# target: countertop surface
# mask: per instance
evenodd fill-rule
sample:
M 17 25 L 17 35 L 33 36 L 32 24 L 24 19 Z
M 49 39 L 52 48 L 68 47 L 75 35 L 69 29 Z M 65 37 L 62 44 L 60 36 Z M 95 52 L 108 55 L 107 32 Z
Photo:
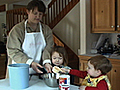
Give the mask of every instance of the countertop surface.
M 106 57 L 112 59 L 120 59 L 120 55 L 116 54 L 112 54 L 110 55 L 103 55 Z M 102 54 L 95 54 L 90 53 L 86 54 L 82 54 L 80 55 L 89 56 L 93 56 L 100 55 Z
M 31 79 L 29 82 L 29 87 L 25 89 L 19 89 L 22 90 L 59 90 L 58 87 L 56 88 L 49 87 L 45 84 L 43 80 L 36 78 L 36 76 L 34 77 L 33 75 Z M 14 90 L 10 88 L 9 79 L 3 79 L 1 80 L 0 81 L 0 90 Z M 70 86 L 70 90 L 80 90 L 78 89 L 79 87 L 80 86 L 71 85 Z

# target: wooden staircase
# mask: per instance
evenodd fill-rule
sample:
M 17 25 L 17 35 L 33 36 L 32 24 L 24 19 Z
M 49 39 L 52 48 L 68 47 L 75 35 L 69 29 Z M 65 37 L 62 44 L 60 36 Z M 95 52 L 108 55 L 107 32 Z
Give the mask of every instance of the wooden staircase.
M 57 22 L 58 24 L 60 20 L 63 19 L 66 14 L 81 0 L 52 0 L 50 4 L 48 6 L 47 12 L 44 16 L 43 18 L 43 22 L 51 27 L 52 30 L 57 24 Z
M 43 16 L 43 20 L 42 22 L 46 24 L 52 29 L 58 24 L 60 20 L 64 18 L 67 13 L 81 0 L 52 0 L 50 4 L 48 5 L 48 9 L 46 14 Z M 26 8 L 18 8 L 20 9 L 8 10 L 7 13 L 6 20 L 7 30 L 10 30 L 13 26 L 19 22 L 20 22 L 27 17 Z M 66 50 L 68 54 L 68 66 L 69 66 L 74 69 L 79 69 L 79 59 L 77 55 L 58 37 L 53 32 L 53 34 L 55 45 L 59 45 L 65 47 Z M 79 84 L 79 79 L 80 78 L 76 77 L 74 79 L 74 84 Z
M 62 20 L 69 11 L 81 0 L 52 0 L 50 4 L 48 5 L 48 9 L 46 14 L 45 14 L 43 18 L 43 22 L 47 24 L 52 29 L 58 24 L 60 20 Z M 56 37 L 58 36 L 54 34 L 54 38 L 58 38 L 54 40 L 57 40 L 55 41 L 54 41 L 56 45 L 64 46 L 68 54 L 68 61 L 69 59 L 68 63 L 68 67 L 69 66 L 74 69 L 79 69 L 79 59 L 77 55 L 62 41 L 59 37 Z M 79 79 L 80 78 L 76 77 L 74 79 L 74 84 L 79 84 Z

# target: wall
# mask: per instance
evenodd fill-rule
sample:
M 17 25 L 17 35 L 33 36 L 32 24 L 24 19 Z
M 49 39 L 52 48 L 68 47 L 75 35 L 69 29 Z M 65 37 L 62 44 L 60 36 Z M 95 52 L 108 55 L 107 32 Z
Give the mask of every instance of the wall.
M 53 31 L 62 41 L 63 39 L 63 43 L 64 41 L 68 46 L 69 47 L 78 55 L 81 54 L 90 53 L 91 47 L 93 42 L 97 41 L 98 38 L 100 34 L 91 34 L 90 31 L 91 22 L 90 19 L 90 0 L 80 0 L 80 3 L 77 4 L 63 19 L 63 20 L 60 21 L 55 27 L 54 29 L 53 27 Z
M 6 12 L 0 12 L 0 41 L 3 41 L 3 34 L 2 23 L 5 23 L 6 25 Z
M 77 55 L 82 54 L 90 53 L 92 46 L 95 41 L 96 43 L 98 39 L 101 34 L 93 34 L 89 31 L 91 31 L 91 16 L 90 18 L 91 14 L 90 5 L 90 0 L 80 0 L 80 3 L 79 3 L 64 17 L 62 21 L 59 22 L 53 30 L 54 33 L 62 40 L 67 44 L 65 45 L 68 45 Z M 111 39 L 111 43 L 113 43 L 113 44 L 117 42 L 116 35 L 118 34 L 109 34 L 110 37 L 109 38 Z M 27 5 L 29 1 L 32 1 L 30 0 L 24 0 L 24 1 L 17 3 L 14 4 Z M 50 0 L 41 0 L 44 1 L 44 2 L 47 8 L 47 5 L 52 1 Z
M 20 5 L 26 5 L 31 1 L 33 0 L 24 0 L 16 3 L 13 4 Z M 52 0 L 42 0 L 46 6 L 47 8 L 48 5 Z
M 100 35 L 101 34 L 94 34 L 90 33 L 91 27 L 90 6 L 90 0 L 80 0 L 80 3 L 77 4 L 63 19 L 63 20 L 59 22 L 57 26 L 53 29 L 53 32 L 74 51 L 77 55 L 82 54 L 90 53 L 91 48 L 93 43 L 97 41 Z M 0 31 L 1 29 L 0 36 L 0 41 L 4 41 L 3 40 L 2 36 L 3 32 L 1 28 L 1 22 L 6 23 L 6 19 L 5 12 L 1 13 L 0 14 Z M 113 43 L 113 44 L 117 42 L 116 36 L 118 35 L 116 34 L 110 34 L 111 39 L 111 43 Z M 27 5 L 28 2 L 32 0 L 27 0 L 25 1 L 19 2 L 19 6 L 20 5 Z M 8 7 L 8 11 L 11 8 L 12 4 L 6 5 Z M 48 4 L 50 0 L 46 1 L 44 1 L 46 5 Z M 18 4 L 18 3 L 14 3 L 17 4 Z
M 118 43 L 117 42 L 117 35 L 120 33 L 113 33 L 109 35 L 111 36 L 109 37 L 113 37 L 111 39 L 111 43 L 114 44 Z
M 86 49 L 85 51 L 84 49 L 84 53 L 83 53 L 83 49 L 81 53 L 81 54 L 89 53 L 91 53 L 92 46 L 94 42 L 98 42 L 96 41 L 100 38 L 98 37 L 102 34 L 97 34 L 91 33 L 91 14 L 90 10 L 91 12 L 90 4 L 90 0 L 81 0 L 81 11 L 82 15 L 81 13 L 81 19 L 85 19 L 82 21 L 81 22 L 85 21 L 84 22 L 86 23 L 81 23 L 81 26 L 84 26 L 84 30 L 83 28 L 84 32 L 86 31 L 86 35 L 85 33 L 86 37 L 86 40 L 84 40 L 85 44 L 86 45 L 82 45 L 86 47 L 83 48 L 82 46 L 81 49 L 87 48 Z M 85 16 L 84 18 L 82 17 Z M 81 35 L 83 35 L 82 33 Z M 83 8 L 85 9 L 82 9 Z
M 90 0 L 81 0 L 80 3 L 80 11 L 81 9 L 80 13 L 83 13 L 79 15 L 81 15 L 81 22 L 83 22 L 79 25 L 81 26 L 80 32 L 81 30 L 81 34 L 80 38 L 83 38 L 81 39 L 81 43 L 83 42 L 83 45 L 82 43 L 81 46 L 81 54 L 88 53 L 92 53 L 90 52 L 92 47 L 92 46 L 94 42 L 98 41 L 99 38 L 102 33 L 98 34 L 99 33 L 93 33 L 89 32 L 91 31 L 91 16 L 90 18 L 91 14 L 90 10 L 91 12 L 90 7 Z M 117 35 L 120 33 L 104 33 L 104 35 L 105 35 L 110 39 L 110 43 L 114 45 L 115 44 L 117 43 Z M 85 33 L 87 34 L 82 34 Z
M 77 54 L 77 49 L 79 48 L 80 44 L 79 40 L 80 41 L 79 37 L 80 31 L 79 33 L 80 28 L 79 24 L 80 26 L 80 16 L 79 18 L 80 14 L 79 11 L 80 13 L 79 2 L 64 18 L 53 28 L 53 32 L 68 46 Z
M 79 3 L 64 17 L 62 21 L 60 21 L 58 25 L 53 29 L 53 32 L 62 40 L 78 55 L 81 54 L 86 54 L 91 53 L 92 45 L 96 42 L 97 42 L 101 34 L 102 33 L 97 34 L 99 33 L 91 33 L 91 19 L 90 0 L 80 0 L 80 3 Z M 115 44 L 117 41 L 117 35 L 119 35 L 115 33 L 111 33 L 109 34 L 104 34 L 107 35 L 109 39 L 110 37 L 110 43 Z

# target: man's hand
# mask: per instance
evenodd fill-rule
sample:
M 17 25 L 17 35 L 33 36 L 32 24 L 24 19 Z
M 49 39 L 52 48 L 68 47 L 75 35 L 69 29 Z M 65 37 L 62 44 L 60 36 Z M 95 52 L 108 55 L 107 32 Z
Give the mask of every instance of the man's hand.
M 48 73 L 51 73 L 52 72 L 52 68 L 51 64 L 47 63 L 44 65 Z
M 38 73 L 44 73 L 38 69 L 38 67 L 43 68 L 41 65 L 35 62 L 32 62 L 31 66 L 35 72 L 36 71 Z

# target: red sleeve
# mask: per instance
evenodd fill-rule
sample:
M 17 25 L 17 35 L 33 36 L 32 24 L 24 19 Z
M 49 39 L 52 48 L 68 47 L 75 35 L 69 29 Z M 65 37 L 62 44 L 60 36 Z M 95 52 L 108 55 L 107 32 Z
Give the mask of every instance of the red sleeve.
M 92 87 L 88 86 L 84 89 L 87 90 L 109 90 L 108 87 L 107 82 L 105 80 L 101 80 L 97 85 L 97 87 Z
M 84 79 L 87 75 L 87 71 L 83 71 L 72 69 L 71 68 L 69 74 L 77 76 Z

